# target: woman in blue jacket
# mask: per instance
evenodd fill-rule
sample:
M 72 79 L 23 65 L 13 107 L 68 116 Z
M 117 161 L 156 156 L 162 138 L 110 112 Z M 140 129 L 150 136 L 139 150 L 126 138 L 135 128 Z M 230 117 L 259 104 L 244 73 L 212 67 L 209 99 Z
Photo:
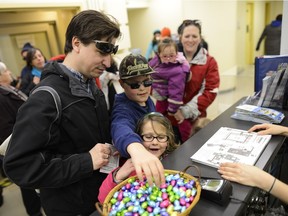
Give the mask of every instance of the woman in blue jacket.
M 153 33 L 153 38 L 151 42 L 149 43 L 146 53 L 145 57 L 148 61 L 149 60 L 154 56 L 153 53 L 157 53 L 158 48 L 158 44 L 160 40 L 161 34 L 160 30 L 155 30 Z

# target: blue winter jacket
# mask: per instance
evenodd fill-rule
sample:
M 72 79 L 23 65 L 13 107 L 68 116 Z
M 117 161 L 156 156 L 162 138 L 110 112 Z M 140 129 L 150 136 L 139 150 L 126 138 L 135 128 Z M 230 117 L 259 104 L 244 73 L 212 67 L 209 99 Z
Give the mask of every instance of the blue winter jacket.
M 115 146 L 123 157 L 130 157 L 127 151 L 127 146 L 133 142 L 137 142 L 142 143 L 142 139 L 135 131 L 138 120 L 142 118 L 147 113 L 155 111 L 155 106 L 151 98 L 149 97 L 146 103 L 146 107 L 142 107 L 137 103 L 128 99 L 124 92 L 116 95 L 112 112 L 111 133 L 112 138 L 114 146 Z

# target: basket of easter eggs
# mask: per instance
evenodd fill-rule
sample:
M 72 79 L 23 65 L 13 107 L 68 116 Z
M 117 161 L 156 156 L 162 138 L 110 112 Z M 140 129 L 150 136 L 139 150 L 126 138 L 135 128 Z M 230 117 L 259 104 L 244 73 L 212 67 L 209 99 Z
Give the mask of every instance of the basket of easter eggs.
M 147 216 L 151 215 L 168 216 L 181 216 L 188 215 L 199 200 L 201 192 L 200 177 L 200 169 L 196 166 L 192 165 L 185 168 L 182 172 L 174 170 L 165 170 L 165 184 L 163 184 L 159 187 L 153 186 L 151 188 L 145 178 L 141 181 L 135 176 L 130 177 L 113 188 L 106 197 L 102 206 L 100 206 L 97 202 L 96 207 L 99 213 L 103 216 Z M 191 167 L 195 167 L 198 172 L 198 179 L 185 172 Z

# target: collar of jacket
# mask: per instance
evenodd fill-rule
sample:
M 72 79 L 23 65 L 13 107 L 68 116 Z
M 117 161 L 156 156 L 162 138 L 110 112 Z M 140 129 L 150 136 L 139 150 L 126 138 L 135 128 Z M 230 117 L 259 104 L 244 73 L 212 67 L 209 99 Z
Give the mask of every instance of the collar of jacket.
M 73 95 L 81 97 L 88 97 L 94 100 L 95 100 L 94 96 L 92 95 L 97 94 L 98 94 L 99 90 L 96 85 L 96 83 L 94 79 L 88 79 L 85 84 L 79 77 L 75 77 L 69 70 L 66 66 L 60 63 L 61 64 L 59 64 L 63 72 L 68 76 L 69 80 L 69 86 Z M 88 87 L 90 89 L 87 89 L 87 85 Z
M 207 55 L 208 53 L 206 49 L 201 47 L 197 54 L 196 55 L 192 60 L 190 63 L 191 64 L 201 65 L 205 65 L 207 61 Z
M 1 94 L 6 95 L 10 94 L 11 92 L 14 95 L 18 96 L 16 97 L 19 98 L 21 100 L 26 101 L 28 97 L 22 92 L 14 87 L 12 86 L 2 86 L 0 85 Z
M 70 90 L 72 95 L 80 97 L 87 97 L 92 99 L 95 100 L 93 96 L 94 94 L 99 92 L 100 91 L 97 87 L 94 79 L 89 79 L 90 89 L 92 91 L 88 91 L 81 83 L 80 80 L 73 76 L 69 70 L 63 65 L 55 61 L 46 64 L 44 69 L 42 73 L 41 80 L 53 74 L 54 74 L 61 77 L 69 82 L 69 84 Z

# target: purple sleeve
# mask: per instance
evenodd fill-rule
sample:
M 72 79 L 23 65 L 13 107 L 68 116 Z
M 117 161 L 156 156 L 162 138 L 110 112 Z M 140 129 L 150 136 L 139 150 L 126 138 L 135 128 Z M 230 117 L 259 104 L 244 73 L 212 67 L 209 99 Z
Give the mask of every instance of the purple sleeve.
M 186 66 L 184 65 L 179 65 L 179 67 L 177 67 L 177 71 L 175 71 L 175 73 L 168 81 L 169 88 L 168 89 L 169 92 L 168 97 L 168 104 L 169 102 L 168 108 L 168 112 L 175 113 L 176 113 L 178 109 L 183 103 L 183 99 L 185 87 L 185 85 L 187 78 L 187 72 L 189 73 L 189 69 L 187 70 Z

